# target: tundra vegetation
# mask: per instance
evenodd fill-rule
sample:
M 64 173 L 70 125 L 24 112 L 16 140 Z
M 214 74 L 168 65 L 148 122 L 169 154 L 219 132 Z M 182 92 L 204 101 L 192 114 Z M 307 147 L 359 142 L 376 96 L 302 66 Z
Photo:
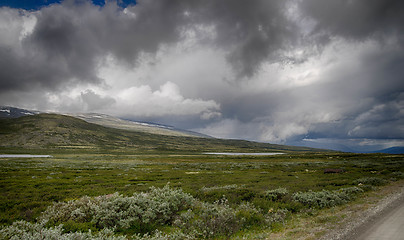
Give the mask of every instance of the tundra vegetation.
M 325 151 L 317 153 L 314 149 L 287 147 L 243 141 L 161 136 L 110 129 L 72 118 L 49 115 L 42 115 L 14 120 L 0 120 L 0 154 L 31 154 L 52 155 L 52 158 L 0 158 L 0 239 L 208 239 L 264 239 L 272 232 L 281 232 L 290 227 L 297 218 L 304 218 L 357 201 L 386 185 L 404 179 L 404 155 L 354 154 Z M 251 155 L 231 156 L 201 154 L 205 152 L 283 152 L 287 154 L 269 156 Z M 342 169 L 327 173 L 326 169 Z M 330 217 L 320 221 L 335 221 Z
M 0 232 L 0 239 L 79 239 L 234 239 L 253 238 L 263 231 L 280 231 L 287 226 L 290 218 L 297 215 L 302 216 L 350 202 L 381 186 L 404 178 L 404 157 L 400 155 L 330 153 L 298 153 L 273 156 L 208 156 L 200 154 L 116 154 L 84 151 L 73 153 L 54 150 L 46 153 L 55 156 L 51 158 L 4 158 L 0 160 L 0 181 L 2 192 L 0 221 L 2 225 Z M 344 168 L 342 173 L 324 174 L 324 168 Z

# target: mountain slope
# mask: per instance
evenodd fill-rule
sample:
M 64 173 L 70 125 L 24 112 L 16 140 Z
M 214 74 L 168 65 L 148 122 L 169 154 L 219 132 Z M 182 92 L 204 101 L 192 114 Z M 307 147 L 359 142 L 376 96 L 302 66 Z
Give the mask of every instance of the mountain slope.
M 209 136 L 198 133 L 184 130 L 173 128 L 175 127 L 168 126 L 152 123 L 148 123 L 132 121 L 125 120 L 107 115 L 103 114 L 93 113 L 82 113 L 78 114 L 66 114 L 86 121 L 87 122 L 96 124 L 108 127 L 126 130 L 164 135 L 171 136 L 177 136 L 200 137 L 211 137 Z
M 93 123 L 107 127 L 133 131 L 172 136 L 205 137 L 210 137 L 210 136 L 199 133 L 176 128 L 171 126 L 169 126 L 153 123 L 149 123 L 133 121 L 125 120 L 115 117 L 104 114 L 94 113 L 64 113 L 62 114 L 78 118 L 90 123 Z M 24 116 L 33 115 L 41 113 L 42 112 L 28 110 L 24 109 L 5 106 L 0 106 L 0 118 L 16 118 Z
M 121 149 L 138 151 L 139 152 L 149 151 L 156 152 L 216 152 L 220 151 L 247 152 L 280 152 L 303 151 L 322 151 L 317 149 L 298 147 L 294 147 L 253 142 L 241 140 L 230 140 L 210 138 L 175 136 L 162 135 L 118 129 L 110 128 L 95 124 L 89 123 L 83 120 L 69 116 L 53 114 L 39 114 L 35 115 L 11 119 L 0 119 L 0 147 L 6 148 L 49 149 L 64 149 L 68 148 L 81 149 L 113 149 L 117 150 Z

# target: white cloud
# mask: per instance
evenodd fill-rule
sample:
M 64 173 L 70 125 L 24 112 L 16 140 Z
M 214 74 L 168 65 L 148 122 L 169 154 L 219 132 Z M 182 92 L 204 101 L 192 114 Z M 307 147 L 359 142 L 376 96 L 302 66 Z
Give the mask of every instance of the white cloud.
M 210 136 L 222 138 L 250 139 L 256 139 L 256 134 L 260 131 L 254 123 L 244 123 L 236 119 L 221 119 L 220 121 L 216 121 L 203 128 L 196 128 L 192 130 L 206 134 Z
M 144 85 L 137 87 L 131 87 L 120 92 L 116 98 L 116 105 L 112 112 L 116 115 L 128 117 L 135 117 L 144 116 L 148 117 L 153 116 L 178 115 L 199 115 L 206 118 L 208 112 L 213 114 L 211 115 L 219 114 L 220 108 L 219 104 L 212 100 L 208 100 L 184 98 L 181 94 L 178 86 L 171 82 L 167 82 L 160 86 L 159 90 L 153 91 L 150 86 Z
M 19 54 L 22 54 L 21 43 L 23 39 L 31 34 L 33 30 L 37 20 L 35 14 L 31 12 L 20 10 L 5 8 L 0 8 L 0 46 L 6 47 L 15 51 Z

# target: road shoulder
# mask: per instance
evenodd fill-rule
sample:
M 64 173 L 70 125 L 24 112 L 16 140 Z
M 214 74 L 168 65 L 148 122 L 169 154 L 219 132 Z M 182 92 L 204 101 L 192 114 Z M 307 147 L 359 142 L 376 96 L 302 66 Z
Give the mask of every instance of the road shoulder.
M 339 226 L 332 230 L 321 238 L 321 240 L 329 239 L 336 240 L 350 240 L 355 239 L 365 232 L 375 224 L 382 219 L 393 212 L 396 209 L 402 205 L 404 200 L 404 181 L 400 181 L 384 187 L 380 190 L 370 194 L 370 195 L 362 200 L 363 203 L 348 207 L 342 211 L 348 210 L 352 207 L 352 216 L 347 218 L 344 222 L 339 224 Z
M 265 239 L 278 240 L 350 240 L 364 229 L 370 224 L 378 219 L 385 213 L 394 208 L 399 201 L 404 198 L 404 179 L 389 184 L 371 192 L 366 193 L 365 196 L 345 205 L 333 207 L 334 208 L 319 210 L 313 210 L 313 213 L 306 213 L 298 214 L 290 219 L 283 230 L 279 232 L 272 232 L 267 235 Z

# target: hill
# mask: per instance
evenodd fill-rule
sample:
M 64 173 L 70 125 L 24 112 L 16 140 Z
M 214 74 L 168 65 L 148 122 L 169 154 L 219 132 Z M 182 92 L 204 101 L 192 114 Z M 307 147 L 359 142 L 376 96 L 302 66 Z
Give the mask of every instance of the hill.
M 211 137 L 209 136 L 198 133 L 175 128 L 171 126 L 161 125 L 161 124 L 141 122 L 125 120 L 104 114 L 92 113 L 82 113 L 78 114 L 66 114 L 86 121 L 87 122 L 96 124 L 108 127 L 126 130 L 164 135 L 173 136 L 203 137 Z
M 0 119 L 0 147 L 4 148 L 25 149 L 83 149 L 116 150 L 125 149 L 125 151 L 132 150 L 138 152 L 217 152 L 227 151 L 236 152 L 282 152 L 305 151 L 320 151 L 322 150 L 303 147 L 296 147 L 254 142 L 242 140 L 232 140 L 183 136 L 173 136 L 111 128 L 87 122 L 83 120 L 69 116 L 54 114 L 38 114 L 18 118 Z
M 104 114 L 94 113 L 63 113 L 63 115 L 66 115 L 78 118 L 90 123 L 94 123 L 102 126 L 126 130 L 164 135 L 173 136 L 185 136 L 210 137 L 210 136 L 199 133 L 176 128 L 174 127 L 160 124 L 147 122 L 141 122 L 129 120 L 126 120 Z M 0 106 L 0 118 L 16 118 L 24 116 L 33 115 L 41 113 L 41 112 L 5 106 Z M 60 114 L 62 113 L 58 113 L 54 112 L 54 114 Z

